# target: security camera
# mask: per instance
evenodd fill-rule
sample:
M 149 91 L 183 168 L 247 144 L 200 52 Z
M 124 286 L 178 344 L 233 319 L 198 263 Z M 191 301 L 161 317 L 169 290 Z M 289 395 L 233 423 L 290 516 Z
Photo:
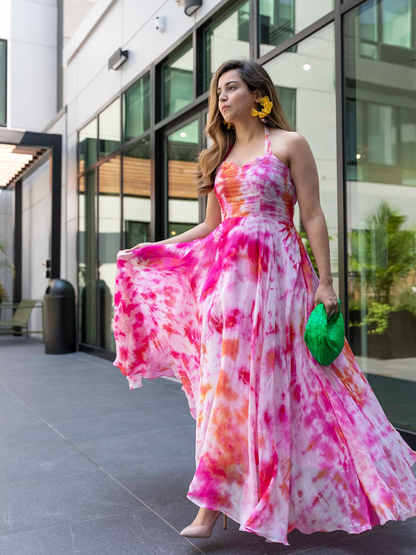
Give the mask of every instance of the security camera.
M 160 32 L 164 32 L 165 28 L 165 17 L 161 16 L 157 16 L 155 19 L 155 26 L 156 30 Z

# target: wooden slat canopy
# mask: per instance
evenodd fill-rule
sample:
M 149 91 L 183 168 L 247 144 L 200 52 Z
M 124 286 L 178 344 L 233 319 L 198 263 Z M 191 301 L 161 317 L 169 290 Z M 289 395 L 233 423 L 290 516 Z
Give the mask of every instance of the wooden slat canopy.
M 198 199 L 196 179 L 194 173 L 197 169 L 197 163 L 191 162 L 173 160 L 168 162 L 169 197 L 174 198 L 181 198 Z M 136 158 L 124 157 L 123 168 L 123 187 L 124 195 L 133 196 L 143 196 L 150 197 L 150 160 Z M 99 186 L 100 194 L 108 194 L 118 195 L 120 191 L 120 157 L 113 158 L 99 167 Z M 84 178 L 81 178 L 79 188 L 80 192 L 84 192 Z

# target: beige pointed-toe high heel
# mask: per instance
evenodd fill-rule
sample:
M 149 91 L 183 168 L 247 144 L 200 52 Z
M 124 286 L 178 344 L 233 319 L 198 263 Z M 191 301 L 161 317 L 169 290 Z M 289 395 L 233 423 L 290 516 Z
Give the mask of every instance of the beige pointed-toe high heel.
M 218 518 L 221 514 L 221 511 L 217 511 L 210 523 L 206 525 L 190 525 L 183 529 L 180 533 L 181 536 L 197 538 L 207 538 L 211 536 L 213 528 Z M 227 516 L 223 513 L 223 525 L 224 529 L 227 529 Z

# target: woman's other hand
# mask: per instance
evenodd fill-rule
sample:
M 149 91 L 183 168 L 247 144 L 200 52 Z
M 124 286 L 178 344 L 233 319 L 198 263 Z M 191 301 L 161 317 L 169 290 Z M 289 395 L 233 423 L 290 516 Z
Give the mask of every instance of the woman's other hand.
M 320 282 L 315 295 L 314 301 L 315 307 L 321 302 L 324 304 L 326 311 L 328 317 L 334 308 L 338 312 L 339 305 L 338 304 L 338 299 L 335 291 L 333 288 L 331 283 L 324 282 Z
M 144 246 L 152 244 L 151 242 L 142 242 L 144 243 L 140 243 L 133 247 L 129 249 L 126 249 L 122 252 L 128 253 L 138 249 Z

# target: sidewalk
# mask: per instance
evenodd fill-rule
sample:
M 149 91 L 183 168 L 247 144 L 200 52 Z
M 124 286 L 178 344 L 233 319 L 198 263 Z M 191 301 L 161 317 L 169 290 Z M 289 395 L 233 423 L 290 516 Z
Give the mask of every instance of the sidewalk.
M 111 363 L 80 352 L 67 355 L 45 355 L 43 343 L 3 335 L 0 339 L 0 514 L 0 554 L 5 555 L 198 555 L 256 555 L 305 553 L 312 555 L 416 555 L 416 517 L 403 522 L 389 522 L 358 535 L 350 535 L 342 531 L 306 535 L 294 530 L 288 536 L 290 546 L 268 543 L 261 537 L 238 530 L 239 524 L 228 518 L 228 530 L 222 529 L 222 517 L 217 521 L 210 539 L 182 538 L 178 533 L 195 518 L 198 508 L 185 497 L 195 469 L 195 422 L 191 416 L 180 384 L 163 378 L 143 382 L 142 389 L 130 390 L 126 378 Z

